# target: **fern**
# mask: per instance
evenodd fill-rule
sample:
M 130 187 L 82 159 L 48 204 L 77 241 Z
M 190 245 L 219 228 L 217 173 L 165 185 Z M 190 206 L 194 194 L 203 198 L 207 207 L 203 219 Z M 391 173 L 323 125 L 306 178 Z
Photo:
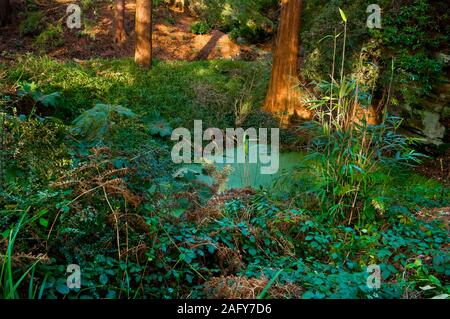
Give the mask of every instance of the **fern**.
M 111 132 L 111 129 L 114 125 L 116 120 L 123 118 L 132 118 L 137 115 L 129 109 L 119 105 L 98 104 L 92 108 L 84 112 L 73 121 L 72 133 L 90 141 L 95 140 L 102 139 Z

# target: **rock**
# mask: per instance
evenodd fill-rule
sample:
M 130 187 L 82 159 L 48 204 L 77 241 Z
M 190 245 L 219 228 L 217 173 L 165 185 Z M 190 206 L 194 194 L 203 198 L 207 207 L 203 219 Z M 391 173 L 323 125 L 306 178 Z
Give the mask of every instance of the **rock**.
M 432 93 L 427 97 L 425 97 L 416 103 L 418 105 L 402 105 L 401 107 L 403 110 L 402 115 L 404 118 L 404 127 L 420 137 L 425 138 L 425 144 L 432 146 L 440 146 L 448 142 L 449 130 L 448 126 L 450 114 L 450 80 L 443 78 L 441 82 L 433 88 Z M 440 53 L 440 57 L 445 56 L 448 60 L 450 57 Z
M 444 138 L 446 129 L 440 122 L 440 114 L 428 111 L 420 111 L 422 114 L 422 132 L 431 144 L 439 145 L 442 144 L 442 139 Z
M 438 60 L 442 61 L 445 65 L 450 65 L 450 55 L 447 55 L 443 53 L 439 53 L 438 56 Z

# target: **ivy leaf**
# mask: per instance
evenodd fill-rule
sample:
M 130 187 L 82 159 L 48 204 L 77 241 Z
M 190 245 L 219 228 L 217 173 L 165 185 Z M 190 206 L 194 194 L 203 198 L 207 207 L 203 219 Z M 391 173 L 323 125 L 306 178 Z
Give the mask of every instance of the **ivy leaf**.
M 213 245 L 208 245 L 207 249 L 209 253 L 213 254 L 216 249 Z
M 184 260 L 186 263 L 190 264 L 192 261 L 192 257 L 188 255 L 185 255 Z
M 101 284 L 104 285 L 106 285 L 108 281 L 108 276 L 105 274 L 101 274 L 99 279 Z

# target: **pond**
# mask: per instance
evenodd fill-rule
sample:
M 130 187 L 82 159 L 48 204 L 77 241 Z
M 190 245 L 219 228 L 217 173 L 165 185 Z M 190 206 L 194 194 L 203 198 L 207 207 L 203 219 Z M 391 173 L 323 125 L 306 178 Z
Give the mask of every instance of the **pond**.
M 277 179 L 284 174 L 287 174 L 300 164 L 306 153 L 298 152 L 286 152 L 279 154 L 279 167 L 277 172 L 273 174 L 261 174 L 261 168 L 269 165 L 260 161 L 260 157 L 258 157 L 256 163 L 235 163 L 220 163 L 222 162 L 226 162 L 226 156 L 221 156 L 222 160 L 218 160 L 220 157 L 209 156 L 204 159 L 214 162 L 217 168 L 221 170 L 227 165 L 231 166 L 232 170 L 226 184 L 225 189 L 242 188 L 250 187 L 257 188 L 261 186 L 265 188 L 270 188 Z M 198 172 L 197 180 L 207 183 L 211 185 L 213 181 L 212 177 L 201 174 L 202 168 L 201 164 L 190 164 L 188 168 Z M 239 150 L 238 148 L 234 149 L 235 159 L 237 158 L 236 155 Z M 264 145 L 258 145 L 257 147 L 263 148 L 267 147 Z

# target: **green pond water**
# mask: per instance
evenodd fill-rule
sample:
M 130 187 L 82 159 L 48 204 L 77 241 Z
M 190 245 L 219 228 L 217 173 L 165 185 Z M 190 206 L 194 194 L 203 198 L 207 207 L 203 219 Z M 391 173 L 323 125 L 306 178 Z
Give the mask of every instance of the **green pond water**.
M 261 174 L 261 167 L 266 167 L 270 164 L 261 163 L 259 156 L 258 157 L 257 163 L 221 163 L 217 162 L 217 157 L 210 156 L 205 158 L 209 161 L 213 161 L 218 169 L 222 170 L 227 165 L 231 166 L 232 170 L 229 176 L 225 189 L 252 187 L 257 188 L 261 187 L 270 188 L 277 179 L 283 175 L 289 174 L 295 167 L 299 165 L 305 154 L 300 152 L 286 152 L 279 154 L 279 168 L 277 172 L 273 174 Z M 197 180 L 207 183 L 211 185 L 214 180 L 210 177 L 199 173 Z M 197 172 L 200 173 L 202 169 L 201 164 L 190 164 L 188 168 Z M 236 156 L 237 150 L 236 148 L 234 152 Z

